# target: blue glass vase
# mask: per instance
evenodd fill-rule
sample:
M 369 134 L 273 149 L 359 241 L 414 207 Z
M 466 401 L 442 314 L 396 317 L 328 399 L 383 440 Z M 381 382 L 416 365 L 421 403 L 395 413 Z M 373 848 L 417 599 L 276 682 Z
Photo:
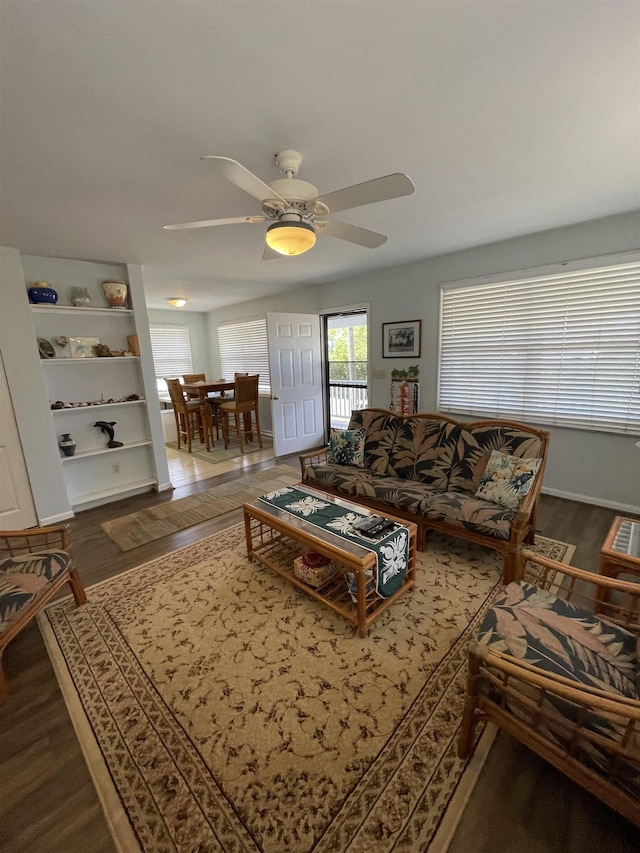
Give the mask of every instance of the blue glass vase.
M 56 304 L 58 299 L 58 293 L 54 290 L 52 286 L 45 282 L 34 282 L 28 289 L 28 295 L 31 302 L 35 304 Z

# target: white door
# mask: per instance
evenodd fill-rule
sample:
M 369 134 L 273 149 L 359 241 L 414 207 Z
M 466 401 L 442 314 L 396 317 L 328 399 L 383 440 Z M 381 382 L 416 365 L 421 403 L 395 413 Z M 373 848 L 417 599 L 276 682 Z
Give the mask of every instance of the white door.
M 38 525 L 28 476 L 3 363 L 0 354 L 0 530 L 21 530 Z
M 297 453 L 325 444 L 321 355 L 320 316 L 310 314 L 266 313 L 272 404 L 272 418 L 275 456 Z

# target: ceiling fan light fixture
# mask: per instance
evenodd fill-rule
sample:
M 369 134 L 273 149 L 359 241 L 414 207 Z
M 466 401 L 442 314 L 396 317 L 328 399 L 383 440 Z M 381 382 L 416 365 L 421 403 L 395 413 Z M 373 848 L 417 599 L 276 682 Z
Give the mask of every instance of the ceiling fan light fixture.
M 292 256 L 301 254 L 312 248 L 316 242 L 315 232 L 311 225 L 303 222 L 282 221 L 274 223 L 267 229 L 266 242 L 270 248 L 283 255 Z
M 173 297 L 165 299 L 172 307 L 177 308 L 182 308 L 186 304 L 188 300 L 184 298 Z

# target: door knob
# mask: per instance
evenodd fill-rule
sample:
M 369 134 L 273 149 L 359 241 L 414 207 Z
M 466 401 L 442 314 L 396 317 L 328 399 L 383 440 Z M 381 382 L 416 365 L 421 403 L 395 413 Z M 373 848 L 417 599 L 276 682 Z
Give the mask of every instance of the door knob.
M 279 400 L 279 396 L 277 395 L 272 395 L 271 399 L 274 400 Z

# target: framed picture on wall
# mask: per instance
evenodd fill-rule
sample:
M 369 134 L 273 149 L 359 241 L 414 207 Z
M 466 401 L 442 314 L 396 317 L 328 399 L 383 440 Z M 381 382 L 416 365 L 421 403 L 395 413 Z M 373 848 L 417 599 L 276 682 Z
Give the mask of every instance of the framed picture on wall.
M 413 320 L 411 321 L 400 321 L 382 324 L 383 340 L 382 354 L 384 358 L 404 358 L 421 357 L 421 320 Z

